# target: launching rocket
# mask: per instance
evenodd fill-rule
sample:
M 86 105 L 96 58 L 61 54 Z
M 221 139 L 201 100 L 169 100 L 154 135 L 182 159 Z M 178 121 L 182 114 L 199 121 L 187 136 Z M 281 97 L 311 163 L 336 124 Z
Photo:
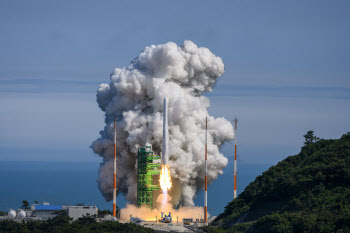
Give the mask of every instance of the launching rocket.
M 168 99 L 164 98 L 163 121 L 163 131 L 162 152 L 162 168 L 160 174 L 160 186 L 163 192 L 163 194 L 166 194 L 170 189 L 172 185 L 168 162 L 169 162 L 169 138 L 168 125 L 167 104 L 167 100 Z M 166 195 L 163 197 L 166 198 Z
M 167 104 L 167 98 L 164 98 L 163 113 L 163 133 L 162 152 L 162 164 L 164 165 L 168 165 L 169 157 L 169 140 L 168 123 Z

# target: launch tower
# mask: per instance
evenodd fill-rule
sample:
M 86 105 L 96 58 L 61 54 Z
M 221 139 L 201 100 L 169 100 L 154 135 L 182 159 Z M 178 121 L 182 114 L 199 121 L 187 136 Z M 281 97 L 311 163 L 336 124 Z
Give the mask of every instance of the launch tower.
M 138 171 L 137 195 L 137 206 L 140 207 L 143 205 L 147 205 L 153 209 L 153 191 L 160 189 L 161 186 L 153 184 L 153 176 L 160 173 L 161 164 L 157 163 L 154 163 L 154 160 L 160 159 L 161 157 L 157 155 L 154 155 L 151 146 L 147 146 L 144 148 L 138 148 L 138 158 L 137 162 L 138 166 L 137 172 Z

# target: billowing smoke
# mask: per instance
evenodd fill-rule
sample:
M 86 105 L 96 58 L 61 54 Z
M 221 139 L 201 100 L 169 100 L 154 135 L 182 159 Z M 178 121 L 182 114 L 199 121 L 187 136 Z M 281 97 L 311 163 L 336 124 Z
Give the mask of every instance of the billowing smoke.
M 195 206 L 187 207 L 181 207 L 173 210 L 171 203 L 162 203 L 164 199 L 163 195 L 168 195 L 166 194 L 160 194 L 157 199 L 157 206 L 161 206 L 161 208 L 154 208 L 151 210 L 147 207 L 143 207 L 138 208 L 137 206 L 131 204 L 127 204 L 126 207 L 120 210 L 120 219 L 124 221 L 130 220 L 130 216 L 140 218 L 147 221 L 155 221 L 160 219 L 160 213 L 163 212 L 167 215 L 170 211 L 172 213 L 172 217 L 174 222 L 178 221 L 182 222 L 183 218 L 203 219 L 204 210 L 203 207 L 193 207 Z
M 114 136 L 113 117 L 117 117 L 117 193 L 124 193 L 129 202 L 136 203 L 137 185 L 137 151 L 147 143 L 151 144 L 154 152 L 160 155 L 162 143 L 162 121 L 163 101 L 164 97 L 168 97 L 168 108 L 170 159 L 169 164 L 173 186 L 169 192 L 173 205 L 194 206 L 193 200 L 197 190 L 204 187 L 204 166 L 205 116 L 209 117 L 208 130 L 208 182 L 215 180 L 229 161 L 219 151 L 219 147 L 225 142 L 233 139 L 234 134 L 232 125 L 224 118 L 216 118 L 209 116 L 207 109 L 210 104 L 209 98 L 202 96 L 203 92 L 210 92 L 218 77 L 224 73 L 224 65 L 221 58 L 216 56 L 206 48 L 198 47 L 191 41 L 185 41 L 181 47 L 172 42 L 146 47 L 138 57 L 134 59 L 128 67 L 116 68 L 110 76 L 110 84 L 100 84 L 97 93 L 97 101 L 99 106 L 105 113 L 105 128 L 100 133 L 101 137 L 92 143 L 92 149 L 103 158 L 99 171 L 98 186 L 107 201 L 112 200 L 113 188 L 113 140 Z

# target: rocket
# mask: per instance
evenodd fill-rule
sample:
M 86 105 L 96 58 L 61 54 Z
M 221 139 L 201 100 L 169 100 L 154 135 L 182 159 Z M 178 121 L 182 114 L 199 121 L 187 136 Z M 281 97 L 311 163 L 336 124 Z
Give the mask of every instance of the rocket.
M 163 113 L 163 131 L 162 152 L 162 159 L 161 157 L 162 163 L 162 168 L 160 174 L 160 186 L 163 192 L 163 194 L 166 194 L 169 189 L 170 191 L 170 189 L 172 185 L 168 162 L 169 162 L 169 151 L 170 153 L 169 146 L 169 139 L 168 124 L 167 103 L 167 98 L 164 98 Z M 166 195 L 164 196 L 166 199 Z
M 163 113 L 163 132 L 162 151 L 162 164 L 164 165 L 168 165 L 169 159 L 169 140 L 168 123 L 167 104 L 167 98 L 164 98 Z

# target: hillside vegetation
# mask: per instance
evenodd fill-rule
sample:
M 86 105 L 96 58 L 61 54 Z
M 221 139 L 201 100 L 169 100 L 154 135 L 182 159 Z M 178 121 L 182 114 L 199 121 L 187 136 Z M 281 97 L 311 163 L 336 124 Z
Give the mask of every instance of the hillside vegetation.
M 225 211 L 216 218 L 213 225 L 219 225 L 205 228 L 207 232 L 316 232 L 350 232 L 350 133 L 344 135 L 338 140 L 324 140 L 313 136 L 313 132 L 309 131 L 305 136 L 306 140 L 299 154 L 294 156 L 290 156 L 270 168 L 248 185 L 242 193 L 225 207 Z
M 41 222 L 19 222 L 21 223 L 6 220 L 4 221 L 0 221 L 0 232 L 11 232 L 16 233 L 20 232 L 27 233 L 31 232 L 40 233 L 59 233 L 63 232 L 80 233 L 106 233 L 111 232 L 132 233 L 136 232 L 141 233 L 152 233 L 156 232 L 152 229 L 143 227 L 132 223 L 128 223 L 124 224 L 122 223 L 109 221 L 101 223 L 96 222 L 96 216 L 86 216 L 75 221 L 71 223 L 72 219 L 63 211 L 59 211 L 59 215 L 47 221 Z

